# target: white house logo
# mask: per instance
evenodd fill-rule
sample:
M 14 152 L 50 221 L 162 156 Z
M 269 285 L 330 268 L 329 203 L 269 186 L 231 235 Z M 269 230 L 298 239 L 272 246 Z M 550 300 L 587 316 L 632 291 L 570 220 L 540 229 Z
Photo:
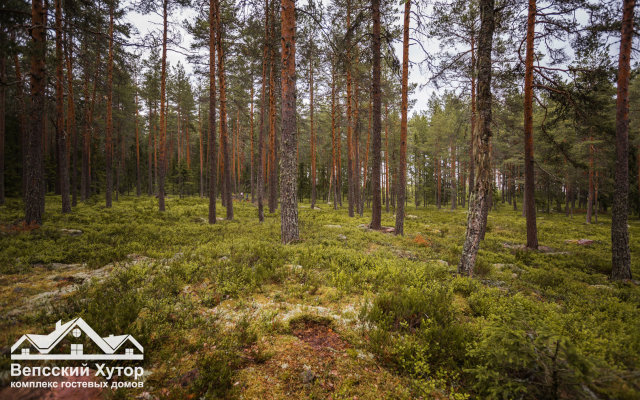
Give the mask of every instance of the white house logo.
M 47 335 L 24 334 L 11 348 L 11 360 L 143 360 L 143 347 L 130 335 L 125 335 L 101 337 L 81 318 L 76 318 L 64 324 L 60 321 L 56 322 L 55 330 Z M 95 350 L 96 354 L 88 354 L 84 352 L 86 343 L 92 343 L 96 346 L 88 346 Z M 55 350 L 56 346 L 62 347 L 65 353 Z

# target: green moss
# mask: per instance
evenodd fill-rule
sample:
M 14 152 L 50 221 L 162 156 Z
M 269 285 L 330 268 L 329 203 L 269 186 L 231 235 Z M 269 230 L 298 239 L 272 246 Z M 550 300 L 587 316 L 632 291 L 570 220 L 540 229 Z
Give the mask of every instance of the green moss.
M 465 211 L 409 210 L 418 217 L 405 220 L 405 237 L 362 229 L 369 217 L 349 218 L 345 209 L 335 211 L 320 203 L 322 211 L 300 208 L 301 242 L 286 247 L 280 243 L 279 214 L 267 214 L 264 224 L 257 221 L 257 208 L 246 202 L 234 203 L 236 220 L 207 224 L 208 200 L 197 198 L 168 198 L 166 213 L 157 212 L 156 199 L 123 196 L 108 210 L 97 197 L 62 216 L 58 197 L 48 197 L 44 226 L 29 232 L 9 231 L 0 235 L 1 312 L 11 311 L 19 301 L 43 290 L 52 263 L 85 263 L 89 270 L 113 263 L 118 265 L 106 280 L 83 287 L 71 297 L 52 303 L 52 310 L 28 312 L 14 320 L 0 321 L 2 343 L 11 343 L 21 331 L 44 331 L 58 320 L 82 315 L 98 332 L 131 332 L 146 348 L 145 366 L 154 372 L 147 383 L 158 396 L 179 398 L 192 394 L 213 398 L 240 397 L 244 384 L 235 385 L 245 368 L 271 368 L 270 360 L 277 357 L 277 344 L 264 353 L 260 344 L 291 333 L 281 316 L 291 305 L 323 307 L 337 313 L 348 305 L 363 308 L 343 315 L 352 322 L 331 322 L 352 344 L 345 359 L 355 371 L 361 368 L 359 348 L 371 350 L 381 371 L 390 371 L 412 391 L 412 397 L 491 398 L 580 398 L 590 391 L 604 398 L 637 398 L 639 389 L 631 383 L 640 370 L 640 289 L 634 282 L 610 283 L 610 242 L 607 216 L 599 216 L 601 223 L 589 225 L 561 215 L 546 215 L 539 222 L 540 243 L 553 249 L 551 253 L 514 250 L 503 245 L 525 243 L 525 221 L 517 211 L 501 210 L 490 213 L 489 228 L 479 253 L 475 279 L 455 275 L 465 231 Z M 629 221 L 633 276 L 640 275 L 640 225 L 639 221 Z M 11 199 L 0 210 L 0 223 L 7 227 L 22 216 L 21 202 Z M 357 378 L 345 378 L 335 393 L 313 384 L 313 395 L 326 396 L 355 391 Z M 286 375 L 285 383 L 297 378 L 291 371 L 277 370 L 273 380 Z M 583 238 L 595 240 L 591 246 L 581 246 L 568 241 Z M 181 382 L 179 378 L 197 369 L 199 378 Z M 83 230 L 79 236 L 64 235 L 62 227 Z M 393 216 L 383 212 L 383 226 L 393 226 Z M 22 286 L 21 297 L 11 291 Z

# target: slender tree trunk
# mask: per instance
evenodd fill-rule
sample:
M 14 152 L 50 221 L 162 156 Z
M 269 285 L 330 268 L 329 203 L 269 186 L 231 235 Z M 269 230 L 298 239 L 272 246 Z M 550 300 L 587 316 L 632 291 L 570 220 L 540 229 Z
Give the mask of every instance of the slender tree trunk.
M 388 103 L 385 103 L 385 202 L 386 212 L 389 213 L 389 182 L 390 178 L 389 171 L 389 152 L 388 129 Z
M 69 183 L 69 160 L 67 142 L 67 132 L 64 125 L 63 66 L 64 62 L 62 45 L 63 43 L 62 17 L 61 0 L 55 0 L 55 7 L 56 50 L 56 84 L 55 88 L 56 96 L 56 134 L 58 153 L 60 191 L 62 199 L 62 213 L 67 213 L 71 211 Z
M 254 80 L 252 75 L 251 80 L 251 93 L 250 116 L 250 181 L 251 201 L 252 205 L 254 203 L 255 193 L 255 186 L 256 186 L 254 170 L 255 166 L 254 155 Z
M 218 60 L 218 77 L 220 88 L 220 119 L 221 141 L 221 149 L 223 153 L 223 169 L 224 167 L 223 179 L 226 213 L 226 220 L 233 220 L 233 204 L 231 194 L 231 162 L 227 131 L 226 87 L 224 63 L 224 53 L 222 45 L 222 31 L 220 3 L 219 0 L 214 0 L 216 7 L 216 17 L 217 25 L 216 40 Z
M 99 52 L 97 52 L 91 98 L 90 102 L 85 105 L 85 117 L 83 139 L 82 164 L 81 175 L 81 197 L 83 201 L 88 200 L 91 195 L 90 154 L 91 152 L 91 137 L 93 118 L 93 110 L 96 98 L 97 84 L 97 74 L 99 69 L 100 59 Z M 85 81 L 83 90 L 85 99 L 87 99 L 89 94 L 88 87 L 90 78 L 88 69 L 85 69 Z
M 354 173 L 353 182 L 354 186 L 353 197 L 357 214 L 362 216 L 362 212 L 360 200 L 360 139 L 359 107 L 359 91 L 358 78 L 356 74 L 356 78 L 353 83 L 353 92 L 354 96 L 353 103 L 353 112 L 354 112 L 352 121 L 354 126 L 353 133 L 353 148 L 354 154 L 353 158 L 354 166 Z M 356 58 L 356 65 L 360 63 L 357 56 Z
M 153 195 L 153 172 L 154 144 L 153 138 L 155 131 L 155 117 L 152 108 L 149 111 L 149 121 L 148 144 L 147 156 L 148 170 L 148 195 L 151 196 Z
M 166 77 L 167 73 L 166 68 L 167 40 L 167 33 L 168 25 L 167 20 L 168 16 L 167 14 L 168 0 L 163 0 L 163 37 L 161 63 L 161 82 L 160 105 L 160 136 L 158 145 L 159 149 L 158 172 L 158 189 L 159 211 L 165 211 L 165 192 L 166 162 L 167 157 L 166 150 Z
M 112 99 L 113 95 L 112 91 L 113 79 L 113 19 L 114 15 L 113 4 L 110 4 L 109 9 L 110 18 L 109 31 L 109 52 L 107 68 L 107 122 L 105 144 L 106 188 L 106 207 L 110 208 L 112 205 L 113 179 L 112 172 L 112 161 L 113 149 L 112 138 L 113 132 L 112 109 Z M 163 210 L 164 206 L 160 208 Z
M 6 75 L 4 47 L 5 45 L 4 28 L 0 28 L 0 205 L 5 204 L 5 174 L 4 167 L 5 159 L 4 161 L 5 149 L 5 99 Z
M 272 1 L 270 11 L 271 19 L 270 32 L 270 55 L 269 62 L 270 66 L 269 71 L 269 130 L 270 134 L 269 153 L 269 212 L 274 213 L 277 208 L 277 179 L 276 174 L 277 170 L 276 159 L 276 141 L 275 124 L 276 114 L 275 91 L 275 47 L 274 43 L 275 37 L 275 22 L 274 1 Z
M 24 197 L 26 195 L 27 177 L 27 164 L 29 133 L 30 128 L 27 124 L 26 116 L 28 112 L 27 111 L 24 92 L 24 83 L 22 77 L 20 64 L 17 52 L 13 56 L 16 79 L 16 92 L 18 104 L 20 129 L 20 138 L 22 161 L 23 165 L 22 172 L 22 193 Z M 14 36 L 12 34 L 12 40 L 14 40 Z
M 589 152 L 589 160 L 588 183 L 588 193 L 587 204 L 586 223 L 590 224 L 592 219 L 594 198 L 594 155 L 593 137 L 590 137 Z
M 469 209 L 466 234 L 463 251 L 458 267 L 458 273 L 466 275 L 473 275 L 481 235 L 484 229 L 483 211 L 487 202 L 491 184 L 490 179 L 490 154 L 489 147 L 491 136 L 491 105 L 492 101 L 491 88 L 491 57 L 494 26 L 494 0 L 480 0 L 481 26 L 479 35 L 478 58 L 478 102 L 477 107 L 478 117 L 474 139 L 474 152 L 475 172 L 474 187 L 470 194 Z
M 282 60 L 282 74 L 281 78 L 282 96 L 282 146 L 280 176 L 281 198 L 281 241 L 286 244 L 299 239 L 297 197 L 297 184 L 296 180 L 297 172 L 295 153 L 297 139 L 296 134 L 296 82 L 295 59 L 295 36 L 296 32 L 295 9 L 295 0 L 282 0 L 281 4 Z
M 616 125 L 616 155 L 615 186 L 612 210 L 612 223 L 611 227 L 612 243 L 612 271 L 611 278 L 615 280 L 626 279 L 631 279 L 629 237 L 627 221 L 628 217 L 628 192 L 629 188 L 628 155 L 629 144 L 628 140 L 629 122 L 629 98 L 630 60 L 633 32 L 633 23 L 635 0 L 624 0 L 618 73 L 617 92 Z
M 451 144 L 451 193 L 451 210 L 455 210 L 457 206 L 457 188 L 456 181 L 457 183 L 456 176 L 456 146 L 452 137 Z
M 67 102 L 67 132 L 71 140 L 71 197 L 72 195 L 71 204 L 74 208 L 77 204 L 77 191 L 78 187 L 77 180 L 77 170 L 78 134 L 76 128 L 75 105 L 75 100 L 73 86 L 73 39 L 70 32 L 66 37 L 64 49 L 67 68 L 68 97 Z M 69 24 L 65 24 L 68 31 L 69 29 Z
M 336 105 L 335 103 L 336 99 L 335 76 L 335 67 L 334 62 L 332 59 L 331 74 L 331 123 L 332 145 L 332 177 L 334 181 L 333 206 L 334 210 L 336 210 L 338 205 L 339 188 L 338 187 L 338 176 L 339 172 L 338 168 L 337 151 L 336 124 Z
M 441 165 L 441 160 L 438 158 L 436 158 L 436 168 L 435 168 L 437 184 L 436 185 L 436 204 L 439 211 L 441 208 L 441 196 L 442 198 L 441 191 L 442 182 Z M 438 149 L 437 152 L 439 151 Z
M 527 232 L 527 248 L 534 249 L 538 249 L 538 244 L 536 220 L 535 197 L 534 163 L 533 140 L 533 67 L 534 51 L 535 29 L 536 5 L 536 0 L 529 0 L 529 5 L 527 25 L 526 51 L 525 68 L 524 103 L 524 143 L 525 191 L 523 207 L 525 209 Z
M 200 181 L 199 188 L 199 195 L 201 198 L 204 197 L 204 167 L 203 163 L 204 159 L 203 139 L 202 125 L 201 104 L 198 100 L 198 121 L 199 153 L 199 168 L 200 176 L 199 183 Z
M 265 11 L 265 31 L 263 49 L 261 95 L 260 120 L 258 146 L 258 165 L 257 188 L 258 216 L 259 221 L 263 223 L 264 217 L 264 211 L 263 200 L 264 196 L 265 168 L 265 134 L 267 113 L 266 106 L 266 83 L 267 59 L 269 44 L 269 0 L 265 0 L 264 13 Z
M 139 113 L 138 105 L 137 78 L 136 81 L 135 107 L 135 115 L 135 133 L 136 155 L 136 196 L 140 197 L 141 193 L 141 181 L 140 158 L 140 150 L 139 129 L 138 125 Z
M 209 199 L 208 220 L 209 224 L 216 224 L 216 212 L 217 166 L 215 116 L 216 110 L 216 92 L 215 83 L 216 51 L 216 10 L 214 1 L 210 1 L 209 10 L 209 117 L 208 152 L 209 195 Z
M 370 148 L 371 139 L 372 121 L 372 107 L 371 94 L 370 94 L 368 123 L 367 138 L 365 149 L 365 157 L 363 169 L 363 181 L 361 193 L 360 206 L 362 211 L 364 208 L 364 204 L 366 193 L 367 180 L 369 160 Z
M 596 169 L 595 178 L 595 189 L 594 202 L 594 206 L 595 222 L 598 223 L 598 211 L 599 207 L 598 194 L 598 181 L 599 175 L 597 170 Z
M 475 127 L 476 123 L 476 98 L 477 94 L 476 89 L 476 58 L 475 37 L 475 32 L 472 31 L 470 40 L 471 44 L 471 64 L 470 68 L 471 80 L 471 128 L 469 152 L 470 161 L 469 166 L 469 194 L 471 194 L 474 183 L 475 175 L 474 156 L 473 151 L 474 153 L 475 138 L 474 136 L 476 131 Z
M 373 72 L 372 81 L 373 107 L 372 155 L 372 219 L 370 225 L 371 229 L 381 229 L 381 204 L 380 181 L 381 159 L 381 92 L 380 88 L 381 70 L 380 61 L 381 63 L 380 36 L 381 27 L 380 16 L 380 0 L 372 0 L 372 13 L 373 25 L 372 48 L 373 59 L 372 68 Z
M 316 155 L 315 142 L 314 119 L 314 102 L 313 61 L 312 54 L 310 54 L 309 67 L 309 79 L 310 101 L 310 128 L 311 174 L 311 210 L 315 208 L 317 192 L 316 191 Z
M 404 18 L 403 41 L 403 52 L 401 102 L 400 148 L 399 163 L 398 162 L 399 171 L 398 194 L 398 207 L 396 212 L 395 235 L 404 235 L 404 228 L 406 185 L 407 131 L 408 111 L 408 91 L 409 37 L 411 0 L 405 0 Z

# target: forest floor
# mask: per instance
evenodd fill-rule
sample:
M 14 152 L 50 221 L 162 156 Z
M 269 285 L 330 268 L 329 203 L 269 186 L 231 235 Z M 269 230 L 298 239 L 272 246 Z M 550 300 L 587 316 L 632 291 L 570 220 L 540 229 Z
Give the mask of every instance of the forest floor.
M 610 219 L 605 214 L 598 223 L 585 224 L 584 215 L 538 214 L 540 251 L 524 251 L 525 219 L 502 203 L 489 216 L 486 237 L 481 247 L 474 279 L 455 275 L 465 233 L 466 211 L 408 207 L 404 237 L 367 229 L 370 216 L 348 218 L 346 206 L 336 211 L 326 203 L 311 211 L 308 203 L 300 204 L 300 243 L 280 245 L 280 215 L 265 213 L 265 223 L 258 223 L 256 207 L 247 202 L 234 202 L 235 220 L 207 224 L 208 199 L 169 197 L 165 214 L 157 211 L 157 199 L 123 196 L 108 210 L 99 197 L 62 216 L 58 197 L 47 197 L 46 222 L 41 228 L 28 230 L 18 224 L 23 212 L 21 202 L 12 200 L 0 208 L 0 399 L 34 395 L 25 389 L 9 388 L 10 347 L 23 333 L 49 333 L 58 321 L 81 317 L 99 334 L 132 334 L 144 347 L 144 365 L 144 388 L 94 391 L 91 396 L 107 398 L 224 398 L 267 399 L 552 398 L 632 399 L 640 397 L 640 281 L 612 282 L 607 278 L 610 271 Z M 633 278 L 640 278 L 640 221 L 629 220 Z M 383 226 L 394 226 L 393 214 L 383 212 Z M 224 209 L 218 203 L 218 216 L 224 216 Z

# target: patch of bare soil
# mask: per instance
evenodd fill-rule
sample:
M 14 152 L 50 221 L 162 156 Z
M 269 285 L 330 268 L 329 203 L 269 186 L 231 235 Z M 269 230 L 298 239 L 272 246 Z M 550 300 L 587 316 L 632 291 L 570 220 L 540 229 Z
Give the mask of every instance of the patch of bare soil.
M 348 344 L 340 338 L 341 337 L 328 326 L 320 322 L 314 321 L 305 321 L 298 324 L 293 330 L 293 335 L 297 337 L 315 350 L 324 350 L 331 349 L 337 351 L 341 351 L 348 348 Z

